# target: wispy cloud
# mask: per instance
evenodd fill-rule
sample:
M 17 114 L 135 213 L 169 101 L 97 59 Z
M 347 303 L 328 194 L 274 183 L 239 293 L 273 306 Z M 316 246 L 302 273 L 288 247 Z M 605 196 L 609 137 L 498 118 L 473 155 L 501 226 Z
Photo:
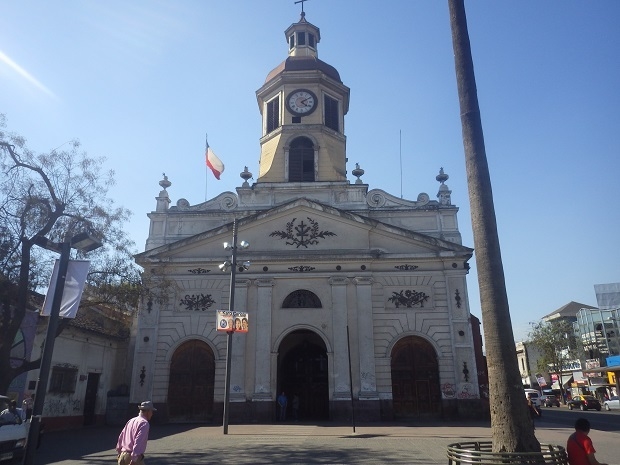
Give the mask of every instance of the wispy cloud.
M 49 96 L 57 100 L 58 98 L 54 93 L 39 81 L 27 71 L 14 61 L 7 55 L 0 50 L 0 63 L 4 63 L 14 71 L 16 72 L 29 83 Z

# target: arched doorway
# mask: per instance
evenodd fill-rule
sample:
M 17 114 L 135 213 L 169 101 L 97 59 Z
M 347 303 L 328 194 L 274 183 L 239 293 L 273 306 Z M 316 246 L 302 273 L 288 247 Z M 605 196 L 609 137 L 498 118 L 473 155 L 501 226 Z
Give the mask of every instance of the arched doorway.
M 441 412 L 441 394 L 439 380 L 439 372 L 436 352 L 430 343 L 419 337 L 410 336 L 404 338 L 397 342 L 392 351 L 391 359 L 392 392 L 394 417 L 398 419 L 425 416 L 434 416 Z
M 215 358 L 212 350 L 205 342 L 193 340 L 180 345 L 174 353 L 171 361 L 168 394 L 169 419 L 173 422 L 211 422 L 213 418 L 213 404 L 215 365 Z
M 297 330 L 286 336 L 280 345 L 278 359 L 278 394 L 284 391 L 288 398 L 287 419 L 293 419 L 293 414 L 291 406 L 294 394 L 299 397 L 299 421 L 321 421 L 329 419 L 329 399 L 328 362 L 325 343 L 317 334 L 309 330 Z

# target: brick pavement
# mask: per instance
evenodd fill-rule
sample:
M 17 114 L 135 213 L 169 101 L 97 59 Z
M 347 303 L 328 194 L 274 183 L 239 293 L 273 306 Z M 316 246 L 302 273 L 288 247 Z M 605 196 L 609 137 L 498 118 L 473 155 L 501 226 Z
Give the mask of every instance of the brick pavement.
M 223 435 L 222 426 L 180 425 L 152 425 L 146 460 L 146 465 L 209 464 L 324 464 L 401 464 L 426 465 L 447 464 L 446 449 L 448 444 L 464 440 L 490 440 L 491 432 L 487 423 L 429 423 L 416 425 L 400 424 L 391 425 L 377 424 L 358 425 L 354 434 L 351 425 L 314 425 L 292 424 L 256 425 L 229 425 L 228 435 Z M 115 463 L 114 445 L 121 427 L 93 427 L 75 431 L 53 432 L 46 434 L 36 457 L 36 465 L 99 465 Z M 614 463 L 619 436 L 617 432 L 593 431 L 592 435 L 598 450 L 598 460 Z M 538 426 L 536 433 L 541 442 L 563 445 L 573 429 L 550 425 Z

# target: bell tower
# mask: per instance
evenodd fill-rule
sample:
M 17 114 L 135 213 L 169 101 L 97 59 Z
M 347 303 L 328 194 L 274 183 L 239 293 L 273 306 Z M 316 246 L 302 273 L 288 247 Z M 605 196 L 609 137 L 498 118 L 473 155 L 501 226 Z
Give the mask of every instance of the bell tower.
M 288 57 L 268 74 L 264 84 L 256 93 L 260 112 L 262 116 L 262 128 L 260 164 L 257 182 L 282 183 L 330 182 L 346 181 L 346 138 L 344 132 L 344 116 L 348 112 L 350 89 L 343 84 L 336 69 L 318 58 L 318 44 L 320 40 L 320 29 L 304 19 L 306 14 L 302 11 L 300 20 L 284 31 L 288 46 Z

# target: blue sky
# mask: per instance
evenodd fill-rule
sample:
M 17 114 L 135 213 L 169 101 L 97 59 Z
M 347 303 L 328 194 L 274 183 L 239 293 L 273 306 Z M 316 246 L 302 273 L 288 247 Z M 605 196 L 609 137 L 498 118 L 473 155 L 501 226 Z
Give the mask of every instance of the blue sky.
M 192 205 L 240 186 L 243 166 L 257 174 L 261 123 L 255 94 L 269 72 L 288 56 L 284 30 L 299 19 L 300 8 L 291 0 L 185 1 L 0 0 L 0 113 L 7 115 L 7 128 L 27 138 L 30 149 L 45 153 L 76 137 L 91 156 L 106 156 L 108 167 L 116 171 L 115 200 L 135 213 L 127 229 L 142 251 L 148 232 L 147 212 L 154 210 L 163 171 L 169 177 L 172 202 L 185 197 Z M 620 171 L 620 27 L 620 2 L 615 0 L 554 2 L 477 0 L 465 2 L 515 338 L 524 339 L 532 322 L 572 300 L 596 306 L 594 284 L 618 282 Z M 351 88 L 351 104 L 345 121 L 349 173 L 359 162 L 370 189 L 379 188 L 411 200 L 424 191 L 434 198 L 438 188 L 435 177 L 444 166 L 454 205 L 460 206 L 459 221 L 464 244 L 473 247 L 447 0 L 334 1 L 312 0 L 305 3 L 306 18 L 322 30 L 318 57 L 337 68 L 344 83 Z M 204 135 L 227 167 L 220 181 L 206 177 L 204 158 Z M 471 312 L 481 316 L 474 261 L 468 287 Z

